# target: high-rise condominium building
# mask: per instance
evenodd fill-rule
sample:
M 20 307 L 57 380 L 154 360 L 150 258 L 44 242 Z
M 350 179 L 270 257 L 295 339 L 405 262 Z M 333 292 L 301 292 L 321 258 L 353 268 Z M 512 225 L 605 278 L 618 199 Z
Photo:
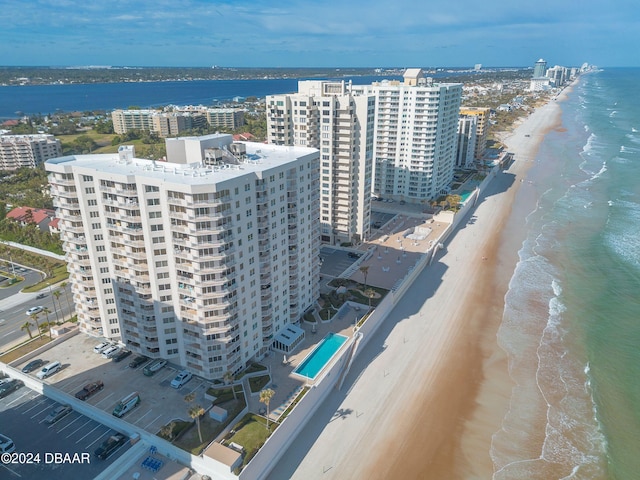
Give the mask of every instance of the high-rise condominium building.
M 394 81 L 377 82 L 367 86 L 352 86 L 351 92 L 362 94 L 373 94 L 376 100 L 373 192 L 384 198 L 416 203 L 430 200 L 448 192 L 454 173 L 458 135 L 458 120 L 462 89 L 462 84 L 438 84 L 423 76 L 421 69 L 407 69 L 404 74 L 404 82 Z
M 538 78 L 545 77 L 546 71 L 546 67 L 547 63 L 544 59 L 540 59 L 535 63 L 534 67 L 533 78 Z
M 320 178 L 320 220 L 322 241 L 331 244 L 346 242 L 358 243 L 370 235 L 370 219 L 375 100 L 372 94 L 353 94 L 348 91 L 349 87 L 345 82 L 313 81 L 299 81 L 297 94 L 269 95 L 266 100 L 268 139 L 270 144 L 313 147 L 320 150 L 321 173 Z
M 227 372 L 239 372 L 249 360 L 261 358 L 273 344 L 285 345 L 278 336 L 298 330 L 293 326 L 319 296 L 319 231 L 318 227 L 319 157 L 316 149 L 247 143 L 233 144 L 231 135 L 211 135 L 167 140 L 168 162 L 157 162 L 135 158 L 132 147 L 113 154 L 68 156 L 47 161 L 46 166 L 60 224 L 80 330 L 123 342 L 136 352 L 170 360 L 208 379 L 221 378 Z
M 462 106 L 459 113 L 461 117 L 472 117 L 476 118 L 476 137 L 474 155 L 475 160 L 480 160 L 484 157 L 486 150 L 487 135 L 489 123 L 490 112 L 490 108 L 486 107 L 466 107 Z
M 458 140 L 456 162 L 456 168 L 472 168 L 474 161 L 474 152 L 477 140 L 477 117 L 460 115 L 459 119 Z
M 0 135 L 0 170 L 6 171 L 13 170 L 23 167 L 34 167 L 42 163 L 49 158 L 54 158 L 60 156 L 62 152 L 60 140 L 56 139 L 53 135 L 45 134 L 31 134 L 27 135 Z

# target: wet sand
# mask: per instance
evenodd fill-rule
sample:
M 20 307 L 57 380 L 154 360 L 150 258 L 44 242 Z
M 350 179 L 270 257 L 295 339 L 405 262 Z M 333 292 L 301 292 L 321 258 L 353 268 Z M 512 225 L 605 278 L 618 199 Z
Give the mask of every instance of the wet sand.
M 509 377 L 506 356 L 497 344 L 496 335 L 504 309 L 504 297 L 517 262 L 517 252 L 523 241 L 525 216 L 534 208 L 535 196 L 527 193 L 526 174 L 546 133 L 560 124 L 560 107 L 552 101 L 529 116 L 504 141 L 515 157 L 513 165 L 490 182 L 475 210 L 473 220 L 461 226 L 432 264 L 423 271 L 376 335 L 357 358 L 352 370 L 359 373 L 357 378 L 348 381 L 348 392 L 332 392 L 268 478 L 379 479 L 484 479 L 492 477 L 494 468 L 490 454 L 492 435 L 499 429 L 508 407 L 512 383 Z

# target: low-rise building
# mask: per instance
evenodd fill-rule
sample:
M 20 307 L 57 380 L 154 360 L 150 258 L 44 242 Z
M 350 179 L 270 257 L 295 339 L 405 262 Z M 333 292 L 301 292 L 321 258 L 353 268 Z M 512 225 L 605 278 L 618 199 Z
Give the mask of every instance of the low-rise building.
M 24 167 L 34 167 L 42 163 L 48 159 L 57 157 L 62 154 L 61 142 L 52 135 L 48 134 L 29 134 L 27 135 L 0 135 L 0 170 L 9 171 Z

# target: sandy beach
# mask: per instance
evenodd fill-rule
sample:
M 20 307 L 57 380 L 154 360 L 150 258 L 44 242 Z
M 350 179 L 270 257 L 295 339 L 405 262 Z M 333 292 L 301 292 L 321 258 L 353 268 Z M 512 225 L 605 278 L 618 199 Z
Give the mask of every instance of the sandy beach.
M 506 357 L 495 341 L 502 317 L 505 294 L 517 261 L 525 216 L 533 209 L 534 193 L 527 193 L 528 184 L 524 179 L 545 134 L 559 125 L 561 111 L 556 101 L 551 101 L 527 117 L 504 141 L 516 161 L 489 184 L 470 220 L 461 226 L 432 264 L 424 270 L 356 361 L 341 391 L 332 393 L 268 478 L 386 479 L 393 478 L 421 479 L 492 478 L 494 468 L 490 455 L 492 436 L 499 429 L 508 405 L 511 386 Z

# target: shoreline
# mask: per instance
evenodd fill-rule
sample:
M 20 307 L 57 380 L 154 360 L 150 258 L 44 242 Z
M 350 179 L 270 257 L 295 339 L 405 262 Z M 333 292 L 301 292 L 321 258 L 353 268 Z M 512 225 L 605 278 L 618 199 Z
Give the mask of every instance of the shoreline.
M 447 244 L 446 253 L 438 255 L 413 284 L 391 314 L 388 336 L 379 335 L 370 342 L 383 351 L 355 371 L 361 372 L 344 395 L 330 395 L 318 413 L 318 419 L 338 411 L 352 411 L 354 415 L 311 428 L 309 433 L 304 432 L 271 473 L 270 478 L 318 478 L 360 478 L 384 479 L 389 478 L 491 478 L 494 469 L 490 454 L 492 435 L 498 430 L 510 397 L 507 356 L 497 344 L 496 334 L 501 322 L 508 285 L 518 260 L 517 254 L 524 236 L 521 226 L 524 216 L 514 201 L 545 134 L 560 124 L 559 100 L 551 100 L 527 117 L 504 141 L 515 155 L 515 162 L 490 182 L 472 215 L 478 220 L 461 224 Z M 522 216 L 514 223 L 515 212 Z

